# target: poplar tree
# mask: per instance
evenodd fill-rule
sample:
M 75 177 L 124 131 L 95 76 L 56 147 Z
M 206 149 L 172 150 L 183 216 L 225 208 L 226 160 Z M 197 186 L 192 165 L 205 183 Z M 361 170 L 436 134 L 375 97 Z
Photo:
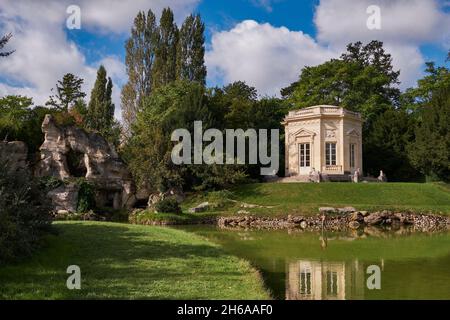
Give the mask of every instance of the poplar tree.
M 153 12 L 149 10 L 146 15 L 145 12 L 139 12 L 134 21 L 134 24 L 131 30 L 131 35 L 126 44 L 126 69 L 128 77 L 128 81 L 124 86 L 121 94 L 122 114 L 125 133 L 129 135 L 133 123 L 135 122 L 137 113 L 140 109 L 143 97 L 150 95 L 152 88 L 152 72 L 155 59 L 155 54 L 158 37 L 158 30 L 156 22 L 156 18 Z
M 113 86 L 111 78 L 107 78 L 107 73 L 104 66 L 100 66 L 97 73 L 97 78 L 92 91 L 86 117 L 86 126 L 91 129 L 96 130 L 105 135 L 108 135 L 114 122 L 114 116 L 115 106 L 112 102 L 112 88 Z
M 199 15 L 195 16 L 191 14 L 185 20 L 179 32 L 179 39 L 177 49 L 177 79 L 191 81 L 195 81 L 204 85 L 206 81 L 207 70 L 204 62 L 205 48 L 204 41 L 205 43 L 204 33 L 205 27 Z
M 159 34 L 155 59 L 155 63 L 153 71 L 153 88 L 158 88 L 166 85 L 176 80 L 176 69 L 178 34 L 179 32 L 176 24 L 174 21 L 174 16 L 172 10 L 169 8 L 165 8 L 162 13 L 158 30 L 159 30 Z

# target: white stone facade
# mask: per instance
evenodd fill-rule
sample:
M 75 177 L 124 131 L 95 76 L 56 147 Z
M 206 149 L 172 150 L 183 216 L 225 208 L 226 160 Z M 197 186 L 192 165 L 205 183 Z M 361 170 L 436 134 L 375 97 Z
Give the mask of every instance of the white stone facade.
M 360 114 L 335 106 L 321 105 L 293 111 L 286 116 L 283 123 L 285 127 L 286 158 L 285 162 L 286 176 L 308 176 L 314 170 L 327 175 L 340 175 L 353 174 L 358 168 L 362 174 L 363 167 L 362 158 L 362 125 L 363 121 Z

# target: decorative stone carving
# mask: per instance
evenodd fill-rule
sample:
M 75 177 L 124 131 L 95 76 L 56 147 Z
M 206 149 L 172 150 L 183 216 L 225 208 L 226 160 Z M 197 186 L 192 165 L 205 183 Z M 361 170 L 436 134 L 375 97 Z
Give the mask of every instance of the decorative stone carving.
M 380 182 L 387 182 L 387 178 L 383 171 L 381 170 L 380 169 L 380 173 L 377 179 Z
M 336 131 L 334 130 L 327 130 L 326 133 L 326 138 L 336 138 Z
M 355 183 L 359 183 L 361 180 L 361 175 L 360 168 L 358 168 L 354 173 L 352 177 L 352 181 Z
M 309 180 L 310 182 L 319 183 L 321 182 L 321 176 L 320 172 L 316 171 L 315 168 L 312 168 L 311 172 L 309 174 Z

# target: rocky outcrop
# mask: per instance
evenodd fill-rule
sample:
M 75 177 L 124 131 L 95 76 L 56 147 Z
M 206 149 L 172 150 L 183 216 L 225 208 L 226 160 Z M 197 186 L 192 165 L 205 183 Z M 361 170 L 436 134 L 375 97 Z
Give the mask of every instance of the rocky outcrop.
M 18 141 L 8 142 L 2 141 L 0 144 L 0 157 L 1 161 L 7 161 L 8 165 L 11 170 L 16 170 L 25 169 L 28 167 L 27 160 L 28 154 L 28 150 L 27 146 L 24 142 Z
M 78 197 L 78 193 L 79 189 L 77 185 L 73 183 L 69 183 L 67 184 L 63 184 L 56 189 L 52 190 L 48 193 L 48 197 L 51 199 L 55 213 L 60 214 L 68 213 L 77 211 Z
M 131 208 L 135 201 L 135 187 L 130 173 L 123 162 L 119 157 L 114 147 L 107 142 L 102 136 L 96 133 L 89 133 L 82 129 L 75 126 L 62 127 L 57 125 L 51 115 L 46 115 L 41 128 L 45 135 L 45 140 L 40 148 L 41 158 L 35 168 L 35 175 L 39 177 L 50 176 L 56 177 L 62 180 L 72 177 L 84 177 L 95 184 L 96 192 L 96 201 L 98 206 L 112 207 L 116 209 L 123 208 Z M 75 195 L 75 189 L 66 186 L 64 190 L 55 190 L 50 194 L 55 201 L 55 206 L 59 208 L 66 207 L 60 210 L 73 210 L 73 199 Z

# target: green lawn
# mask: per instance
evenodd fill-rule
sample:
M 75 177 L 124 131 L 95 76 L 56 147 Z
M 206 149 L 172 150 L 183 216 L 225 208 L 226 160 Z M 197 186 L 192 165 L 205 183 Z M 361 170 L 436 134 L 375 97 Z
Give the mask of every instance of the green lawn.
M 397 210 L 408 210 L 420 213 L 434 212 L 432 213 L 450 214 L 450 189 L 448 185 L 433 183 L 365 183 L 356 184 L 348 183 L 322 183 L 318 184 L 298 183 L 261 183 L 255 184 L 242 185 L 232 190 L 231 199 L 238 202 L 229 202 L 216 209 L 210 210 L 209 215 L 236 215 L 238 211 L 245 210 L 255 215 L 272 216 L 285 216 L 289 214 L 307 215 L 318 213 L 318 208 L 325 206 L 337 207 L 352 206 L 360 210 L 380 210 L 384 209 Z M 185 210 L 204 201 L 209 201 L 209 196 L 205 194 L 198 194 L 190 197 L 183 205 Z M 262 208 L 241 208 L 242 203 L 266 206 Z M 209 213 L 202 213 L 202 217 Z M 184 215 L 183 219 L 190 218 Z
M 108 223 L 83 222 L 62 222 L 54 224 L 59 235 L 48 236 L 46 244 L 30 261 L 0 268 L 0 299 L 146 299 L 265 299 L 270 298 L 258 273 L 246 262 L 227 254 L 219 247 L 196 235 L 175 229 Z M 77 265 L 81 268 L 82 280 L 82 290 L 67 290 L 66 285 L 67 275 L 66 268 L 70 265 Z

